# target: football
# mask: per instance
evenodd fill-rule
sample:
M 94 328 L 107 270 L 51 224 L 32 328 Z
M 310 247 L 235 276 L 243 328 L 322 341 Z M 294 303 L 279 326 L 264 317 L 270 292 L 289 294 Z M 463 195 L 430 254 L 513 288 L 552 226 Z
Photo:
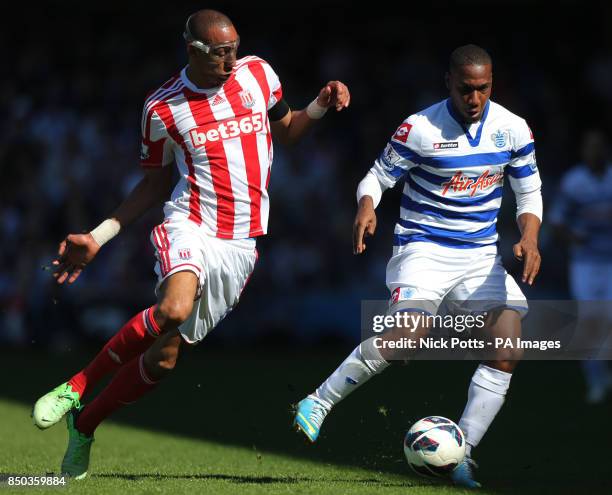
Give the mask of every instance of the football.
M 425 476 L 445 477 L 453 471 L 462 461 L 465 455 L 465 441 L 463 433 L 457 424 L 446 418 L 439 416 L 429 416 L 418 421 L 409 429 L 404 439 L 404 452 L 409 465 L 418 474 Z

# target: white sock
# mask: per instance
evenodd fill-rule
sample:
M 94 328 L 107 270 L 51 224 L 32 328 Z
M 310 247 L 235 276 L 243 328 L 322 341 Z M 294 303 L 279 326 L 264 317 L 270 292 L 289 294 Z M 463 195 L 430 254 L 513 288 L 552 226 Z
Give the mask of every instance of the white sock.
M 466 439 L 466 454 L 470 456 L 472 447 L 476 447 L 481 440 L 504 403 L 505 396 L 510 384 L 511 374 L 480 364 L 473 375 L 468 392 L 468 400 L 459 423 Z
M 384 360 L 379 351 L 373 344 L 375 336 L 363 342 L 353 350 L 353 351 L 328 379 L 316 390 L 314 395 L 326 403 L 330 408 L 335 405 L 348 395 L 354 390 L 367 381 L 373 376 L 381 372 L 391 364 Z

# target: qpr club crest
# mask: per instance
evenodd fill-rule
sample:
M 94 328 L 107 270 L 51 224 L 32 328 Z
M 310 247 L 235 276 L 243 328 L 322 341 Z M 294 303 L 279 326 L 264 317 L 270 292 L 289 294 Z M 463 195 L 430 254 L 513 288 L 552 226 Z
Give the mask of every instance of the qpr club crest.
M 242 103 L 243 107 L 247 108 L 248 109 L 252 108 L 255 104 L 255 100 L 251 93 L 247 90 L 244 90 L 239 93 Z
M 506 145 L 507 139 L 507 133 L 500 130 L 496 131 L 498 132 L 491 134 L 491 138 L 497 148 L 502 148 Z

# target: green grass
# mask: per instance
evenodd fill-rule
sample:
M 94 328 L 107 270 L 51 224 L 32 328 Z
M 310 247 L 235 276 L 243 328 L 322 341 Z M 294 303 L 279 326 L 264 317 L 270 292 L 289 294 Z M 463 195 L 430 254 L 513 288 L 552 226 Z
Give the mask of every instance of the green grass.
M 290 406 L 324 377 L 335 366 L 338 356 L 267 358 L 196 352 L 184 361 L 168 382 L 137 404 L 125 409 L 98 430 L 92 451 L 91 476 L 82 482 L 71 482 L 58 493 L 89 493 L 332 494 L 452 494 L 465 491 L 412 476 L 403 457 L 401 441 L 405 430 L 418 418 L 432 413 L 458 418 L 474 363 L 416 363 L 392 368 L 347 399 L 328 419 L 318 444 L 308 445 L 290 429 Z M 513 380 L 513 392 L 500 416 L 475 454 L 481 466 L 479 478 L 485 486 L 482 494 L 541 494 L 610 493 L 611 479 L 609 464 L 610 403 L 598 408 L 585 408 L 580 400 L 583 392 L 576 363 L 525 363 Z M 0 474 L 35 475 L 57 472 L 67 440 L 63 424 L 42 432 L 33 427 L 29 414 L 31 403 L 89 357 L 87 353 L 55 357 L 29 353 L 12 353 L 3 362 L 19 381 L 4 379 L 0 403 Z M 2 493 L 37 493 L 52 490 L 3 487 Z
M 217 443 L 150 431 L 109 422 L 94 444 L 92 452 L 92 474 L 87 480 L 69 482 L 64 493 L 203 493 L 288 494 L 292 493 L 355 494 L 378 492 L 386 494 L 404 493 L 408 489 L 430 483 L 424 480 L 414 480 L 400 474 L 387 474 L 360 468 L 319 463 L 313 460 L 303 460 L 246 447 L 226 446 Z M 62 424 L 42 433 L 31 426 L 28 407 L 9 401 L 1 401 L 0 415 L 3 419 L 0 434 L 4 441 L 0 457 L 0 463 L 5 474 L 39 476 L 56 471 L 66 442 L 66 431 Z M 463 493 L 462 489 L 421 487 L 416 493 Z M 57 489 L 29 489 L 34 492 L 57 491 Z M 20 488 L 12 490 L 21 493 L 28 490 Z

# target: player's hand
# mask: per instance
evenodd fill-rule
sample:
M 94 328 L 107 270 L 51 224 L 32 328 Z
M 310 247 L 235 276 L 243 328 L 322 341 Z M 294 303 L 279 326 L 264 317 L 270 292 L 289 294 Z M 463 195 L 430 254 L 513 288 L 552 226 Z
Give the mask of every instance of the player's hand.
M 55 266 L 53 275 L 59 285 L 67 281 L 71 284 L 77 279 L 86 265 L 94 259 L 100 248 L 89 232 L 85 234 L 73 234 L 69 235 L 60 243 L 58 251 L 58 258 L 53 261 L 53 265 Z
M 522 282 L 532 285 L 535 278 L 540 270 L 541 258 L 536 240 L 526 239 L 523 238 L 517 243 L 513 247 L 514 254 L 517 260 L 524 260 L 524 264 L 522 278 Z
M 328 108 L 333 106 L 338 112 L 350 105 L 350 93 L 347 86 L 343 83 L 339 81 L 330 81 L 321 90 L 317 98 L 317 103 L 321 106 Z
M 357 255 L 362 253 L 366 250 L 366 245 L 364 241 L 366 236 L 370 236 L 374 235 L 377 221 L 372 199 L 370 196 L 364 196 L 360 200 L 353 227 L 353 254 Z

